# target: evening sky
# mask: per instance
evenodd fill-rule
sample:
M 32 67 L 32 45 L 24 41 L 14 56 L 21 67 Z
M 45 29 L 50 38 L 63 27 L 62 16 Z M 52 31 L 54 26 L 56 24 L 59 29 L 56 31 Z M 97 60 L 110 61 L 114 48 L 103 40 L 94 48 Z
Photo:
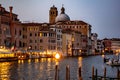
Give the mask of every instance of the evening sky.
M 9 6 L 13 6 L 13 12 L 16 14 L 18 14 L 18 18 L 23 22 L 25 21 L 30 22 L 37 22 L 42 23 L 47 22 L 48 24 L 49 20 L 49 13 L 50 7 L 54 5 L 58 8 L 59 13 L 60 15 L 60 10 L 62 6 L 63 3 L 65 8 L 65 13 L 68 14 L 71 20 L 82 20 L 92 25 L 92 32 L 98 34 L 98 38 L 100 38 L 102 39 L 106 37 L 109 38 L 120 38 L 120 0 L 0 0 L 0 4 L 4 7 L 5 7 L 8 12 L 9 10 Z

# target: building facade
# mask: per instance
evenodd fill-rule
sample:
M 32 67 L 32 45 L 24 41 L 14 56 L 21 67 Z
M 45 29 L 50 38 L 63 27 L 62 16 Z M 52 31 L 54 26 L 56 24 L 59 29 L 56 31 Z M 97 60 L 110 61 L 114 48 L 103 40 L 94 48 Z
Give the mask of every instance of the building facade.
M 19 47 L 19 43 L 18 43 L 21 38 L 16 36 L 20 36 L 18 34 L 20 33 L 21 27 L 21 23 L 18 18 L 18 15 L 14 14 L 12 11 L 12 6 L 9 7 L 10 11 L 8 12 L 9 11 L 5 11 L 7 10 L 3 7 L 2 6 L 0 3 L 0 46 L 12 47 L 10 46 L 14 45 L 18 47 Z
M 112 38 L 111 41 L 111 51 L 114 53 L 120 53 L 120 38 Z
M 57 9 L 54 5 L 50 8 L 49 13 L 49 23 L 21 23 L 17 17 L 17 15 L 13 13 L 12 12 L 12 7 L 10 7 L 10 12 L 6 11 L 0 4 L 0 45 L 6 46 L 7 44 L 16 46 L 17 49 L 34 50 L 57 50 L 66 54 L 71 55 L 87 55 L 92 54 L 92 50 L 91 45 L 92 47 L 91 38 L 91 25 L 83 21 L 79 20 L 70 20 L 70 17 L 65 13 L 65 9 L 62 5 L 61 12 L 58 16 L 58 12 Z

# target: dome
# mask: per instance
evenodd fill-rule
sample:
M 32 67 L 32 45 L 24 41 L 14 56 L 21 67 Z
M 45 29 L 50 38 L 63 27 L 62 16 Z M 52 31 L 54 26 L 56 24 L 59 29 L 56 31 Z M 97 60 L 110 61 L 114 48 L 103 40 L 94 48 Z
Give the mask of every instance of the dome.
M 70 17 L 66 14 L 65 13 L 65 8 L 63 6 L 61 9 L 61 14 L 57 16 L 55 22 L 64 21 L 70 21 Z
M 68 15 L 66 14 L 61 14 L 57 16 L 55 22 L 64 21 L 70 21 L 70 19 Z

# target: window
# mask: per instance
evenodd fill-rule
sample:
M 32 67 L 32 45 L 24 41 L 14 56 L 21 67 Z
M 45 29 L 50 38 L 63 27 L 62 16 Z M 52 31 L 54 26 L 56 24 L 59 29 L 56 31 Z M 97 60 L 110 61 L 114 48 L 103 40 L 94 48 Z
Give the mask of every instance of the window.
M 48 36 L 47 35 L 47 33 L 44 33 L 44 37 Z
M 0 26 L 0 34 L 2 34 L 2 30 Z
M 44 40 L 40 39 L 40 43 L 44 42 L 42 41 Z
M 31 43 L 32 43 L 32 40 L 28 41 Z
M 37 36 L 36 32 L 35 35 L 36 36 Z
M 21 33 L 22 33 L 20 29 L 19 34 L 21 37 Z
M 25 35 L 23 35 L 23 40 L 25 37 Z
M 30 38 L 32 35 L 32 33 L 30 33 Z
M 40 50 L 44 49 L 43 48 L 43 46 L 40 46 Z
M 16 33 L 16 28 L 15 31 L 15 36 L 17 32 Z
M 37 46 L 35 46 L 35 49 L 37 49 Z
M 51 43 L 55 43 L 56 41 L 55 40 L 51 40 Z
M 42 33 L 38 34 L 41 36 L 39 37 L 42 37 Z
M 35 43 L 37 43 L 37 40 L 35 40 Z

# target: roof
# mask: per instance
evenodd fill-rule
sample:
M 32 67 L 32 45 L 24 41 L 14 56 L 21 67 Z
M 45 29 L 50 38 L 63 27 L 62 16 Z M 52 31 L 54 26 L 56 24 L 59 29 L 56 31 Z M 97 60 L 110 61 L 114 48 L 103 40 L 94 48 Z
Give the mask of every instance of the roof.
M 85 25 L 89 24 L 83 21 L 77 20 L 73 20 L 75 21 L 61 21 L 55 23 L 58 25 L 62 25 L 60 24 L 69 25 Z

